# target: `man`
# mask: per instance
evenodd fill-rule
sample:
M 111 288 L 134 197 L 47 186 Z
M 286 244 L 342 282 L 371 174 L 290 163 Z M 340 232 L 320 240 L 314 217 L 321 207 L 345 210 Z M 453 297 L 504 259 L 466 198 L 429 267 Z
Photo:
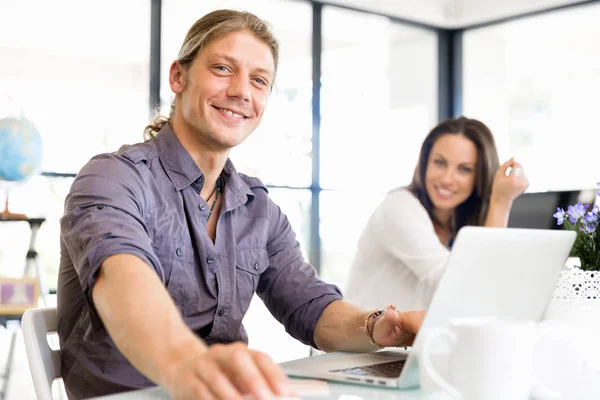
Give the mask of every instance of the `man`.
M 171 65 L 169 79 L 175 98 L 169 119 L 161 118 L 145 130 L 152 140 L 93 158 L 78 175 L 67 198 L 61 226 L 61 259 L 58 294 L 59 332 L 62 354 L 62 375 L 70 398 L 89 397 L 160 384 L 166 388 L 174 399 L 240 399 L 247 393 L 259 399 L 289 394 L 288 382 L 280 369 L 265 355 L 246 347 L 247 336 L 241 322 L 255 291 L 273 314 L 295 338 L 323 350 L 370 351 L 382 346 L 409 345 L 422 321 L 423 313 L 384 313 L 382 318 L 367 318 L 371 314 L 343 300 L 338 288 L 320 281 L 313 268 L 303 260 L 296 238 L 284 214 L 269 198 L 266 188 L 260 181 L 237 173 L 228 157 L 230 150 L 245 140 L 260 123 L 277 72 L 278 46 L 267 24 L 251 14 L 220 9 L 201 18 L 189 30 L 176 61 Z

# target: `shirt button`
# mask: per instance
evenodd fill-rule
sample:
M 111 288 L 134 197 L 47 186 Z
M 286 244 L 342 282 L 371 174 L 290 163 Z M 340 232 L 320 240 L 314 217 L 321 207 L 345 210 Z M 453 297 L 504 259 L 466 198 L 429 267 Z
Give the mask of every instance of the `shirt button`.
M 200 203 L 199 208 L 201 211 L 205 211 L 206 210 L 206 206 L 205 204 L 201 204 Z
M 206 262 L 209 264 L 213 263 L 214 260 L 213 257 L 209 257 L 211 256 L 207 257 Z
M 258 271 L 260 269 L 260 265 L 258 262 L 254 264 L 254 269 Z
M 98 205 L 95 207 L 100 210 L 102 210 L 105 206 L 102 204 Z
M 177 256 L 181 257 L 183 255 L 183 251 L 182 248 L 177 248 L 176 251 Z
M 220 309 L 218 313 L 219 316 L 223 316 L 225 313 L 224 309 Z

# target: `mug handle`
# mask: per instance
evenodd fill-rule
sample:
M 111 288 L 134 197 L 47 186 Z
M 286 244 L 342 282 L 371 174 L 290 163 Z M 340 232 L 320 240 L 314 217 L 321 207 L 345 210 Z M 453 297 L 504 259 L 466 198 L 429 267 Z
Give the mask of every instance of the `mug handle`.
M 452 344 L 456 343 L 457 337 L 446 328 L 437 328 L 429 333 L 426 337 L 423 343 L 421 354 L 422 367 L 431 380 L 452 397 L 456 399 L 462 399 L 462 396 L 459 391 L 446 380 L 439 373 L 435 368 L 431 359 L 432 347 L 434 342 L 438 339 L 444 339 Z
M 537 335 L 535 345 L 537 347 L 541 341 L 547 337 L 553 336 L 558 338 L 562 345 L 577 355 L 576 359 L 581 359 L 580 353 L 571 343 L 568 338 L 574 339 L 578 336 L 571 334 L 572 335 L 565 334 L 573 331 L 572 327 L 568 324 L 557 321 L 548 320 L 548 321 L 539 322 L 537 326 Z M 532 393 L 536 399 L 545 400 L 554 400 L 562 398 L 562 393 L 549 388 L 547 386 L 543 385 L 535 369 L 533 372 Z M 580 364 L 578 373 L 582 373 L 582 367 Z M 560 328 L 558 331 L 556 327 Z

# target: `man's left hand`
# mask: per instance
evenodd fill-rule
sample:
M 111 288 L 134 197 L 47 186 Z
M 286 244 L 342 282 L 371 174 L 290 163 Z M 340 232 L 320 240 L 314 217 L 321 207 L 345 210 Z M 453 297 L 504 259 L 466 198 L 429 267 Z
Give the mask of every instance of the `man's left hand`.
M 385 347 L 394 347 L 411 346 L 420 327 L 425 316 L 425 311 L 417 311 L 399 312 L 392 309 L 388 309 L 383 316 L 377 319 L 373 329 L 373 338 L 378 345 Z

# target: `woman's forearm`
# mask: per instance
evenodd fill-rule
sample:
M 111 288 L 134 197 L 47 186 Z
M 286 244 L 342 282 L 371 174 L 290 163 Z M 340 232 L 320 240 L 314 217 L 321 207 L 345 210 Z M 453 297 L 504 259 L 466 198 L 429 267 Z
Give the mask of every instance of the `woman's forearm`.
M 511 208 L 512 204 L 502 201 L 492 199 L 490 202 L 490 205 L 485 223 L 485 226 L 490 227 L 507 227 Z

